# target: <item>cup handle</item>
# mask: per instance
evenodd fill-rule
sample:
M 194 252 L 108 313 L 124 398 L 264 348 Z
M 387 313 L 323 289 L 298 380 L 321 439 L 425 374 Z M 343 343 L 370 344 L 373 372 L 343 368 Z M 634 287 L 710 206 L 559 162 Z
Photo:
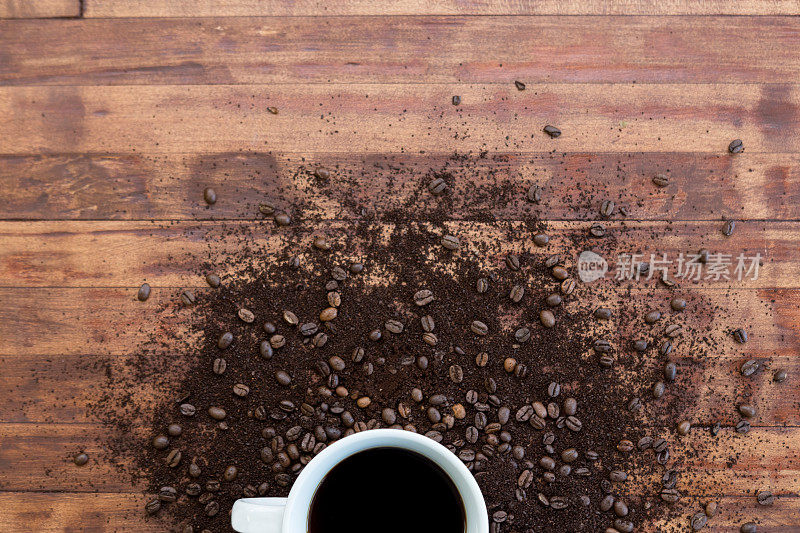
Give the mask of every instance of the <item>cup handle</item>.
M 281 533 L 284 511 L 287 504 L 287 498 L 244 498 L 236 501 L 233 506 L 231 514 L 231 524 L 233 529 L 240 533 Z

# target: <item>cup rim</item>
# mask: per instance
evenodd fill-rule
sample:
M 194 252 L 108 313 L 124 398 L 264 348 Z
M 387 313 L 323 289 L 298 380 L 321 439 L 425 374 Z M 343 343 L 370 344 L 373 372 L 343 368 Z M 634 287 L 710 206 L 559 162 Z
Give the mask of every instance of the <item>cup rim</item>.
M 406 430 L 381 428 L 363 431 L 340 439 L 328 446 L 313 458 L 300 473 L 288 495 L 283 524 L 282 533 L 295 533 L 294 527 L 298 521 L 296 514 L 300 504 L 304 507 L 302 514 L 303 532 L 307 531 L 308 512 L 315 493 L 319 485 L 330 470 L 345 458 L 368 449 L 384 447 L 398 447 L 420 453 L 443 469 L 455 485 L 461 498 L 465 513 L 465 533 L 488 533 L 488 513 L 483 495 L 473 475 L 458 457 L 441 444 L 423 435 Z

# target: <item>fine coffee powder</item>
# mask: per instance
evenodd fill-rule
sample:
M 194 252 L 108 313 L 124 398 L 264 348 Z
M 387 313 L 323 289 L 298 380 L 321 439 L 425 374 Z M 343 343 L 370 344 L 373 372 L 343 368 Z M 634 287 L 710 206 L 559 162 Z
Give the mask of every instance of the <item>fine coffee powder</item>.
M 420 454 L 396 447 L 382 447 L 362 451 L 343 460 L 328 473 L 316 491 L 309 512 L 308 533 L 334 533 L 345 531 L 356 533 L 429 531 L 440 533 L 463 533 L 465 528 L 465 510 L 459 494 L 452 480 L 437 464 Z

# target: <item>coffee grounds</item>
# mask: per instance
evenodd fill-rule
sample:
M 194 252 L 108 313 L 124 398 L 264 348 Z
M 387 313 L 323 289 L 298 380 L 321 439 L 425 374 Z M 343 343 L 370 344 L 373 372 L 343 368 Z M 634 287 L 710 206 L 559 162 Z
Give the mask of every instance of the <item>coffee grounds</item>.
M 640 413 L 626 409 L 634 391 L 648 391 L 656 377 L 651 371 L 617 380 L 617 367 L 603 368 L 593 347 L 600 337 L 608 340 L 621 364 L 636 364 L 631 356 L 620 357 L 618 335 L 592 316 L 604 293 L 580 287 L 552 309 L 557 325 L 544 329 L 538 317 L 548 295 L 560 293 L 560 282 L 545 265 L 547 247 L 520 254 L 520 270 L 508 269 L 502 249 L 518 249 L 547 226 L 532 220 L 522 226 L 506 225 L 505 242 L 471 246 L 468 225 L 456 253 L 441 247 L 442 225 L 356 223 L 340 235 L 327 235 L 333 247 L 327 252 L 310 247 L 309 231 L 301 227 L 275 228 L 295 244 L 279 254 L 265 254 L 258 228 L 231 225 L 225 237 L 240 240 L 240 251 L 199 267 L 198 274 L 219 273 L 224 281 L 220 288 L 195 291 L 198 299 L 184 330 L 161 331 L 132 364 L 137 370 L 114 385 L 117 391 L 137 381 L 166 380 L 161 371 L 182 365 L 182 378 L 156 399 L 151 432 L 144 441 L 130 432 L 131 407 L 120 417 L 110 396 L 97 404 L 109 422 L 127 430 L 108 446 L 133 460 L 127 470 L 146 482 L 148 494 L 163 494 L 162 487 L 174 487 L 178 500 L 148 507 L 176 531 L 230 531 L 228 513 L 234 500 L 243 496 L 286 496 L 297 473 L 321 446 L 354 431 L 388 426 L 382 410 L 393 409 L 396 426 L 431 436 L 461 456 L 480 484 L 496 531 L 601 530 L 614 525 L 614 512 L 599 512 L 598 505 L 609 490 L 625 501 L 630 512 L 624 519 L 642 525 L 668 513 L 668 505 L 658 497 L 661 487 L 650 482 L 663 472 L 652 451 L 619 452 L 616 447 L 622 438 L 635 442 L 649 432 Z M 548 419 L 542 431 L 514 418 L 522 406 L 553 401 L 562 409 L 566 397 L 576 398 L 581 431 L 568 430 L 563 419 Z M 313 323 L 328 338 L 324 346 L 314 347 L 314 335 L 305 336 L 281 317 L 287 309 L 296 315 L 300 325 Z M 260 355 L 260 343 L 270 338 L 262 326 L 268 320 L 287 341 L 268 360 Z M 323 323 L 318 319 L 332 289 L 342 296 L 337 318 Z M 183 431 L 162 450 L 150 445 L 154 436 L 167 434 L 169 424 L 179 424 Z M 425 343 L 420 319 L 429 314 L 435 321 L 436 346 Z M 579 452 L 568 476 L 563 474 L 561 452 L 572 447 Z M 505 371 L 504 362 L 509 356 L 528 368 L 524 378 Z M 435 299 L 423 308 L 414 303 L 415 292 L 429 288 Z M 596 238 L 572 236 L 574 250 L 596 246 Z M 617 469 L 640 477 L 610 484 L 609 473 Z M 525 286 L 525 296 L 516 304 L 508 296 L 514 283 Z M 488 335 L 478 336 L 470 329 L 475 319 L 488 325 Z M 518 343 L 513 333 L 522 326 L 530 328 L 530 340 Z M 217 339 L 225 332 L 233 333 L 232 346 L 220 350 Z M 555 459 L 554 478 L 539 462 L 544 455 Z M 403 323 L 402 333 L 391 333 L 385 324 L 389 319 Z M 246 324 L 238 315 L 242 307 L 254 313 L 255 321 Z M 496 427 L 500 407 L 509 408 L 509 421 Z M 225 410 L 224 420 L 213 420 L 208 411 L 213 406 Z M 226 369 L 220 376 L 212 370 L 216 359 L 225 358 Z M 286 387 L 276 381 L 276 372 L 287 372 L 292 382 Z M 186 402 L 197 408 L 194 416 L 181 415 L 180 406 Z M 479 278 L 488 279 L 489 290 L 481 295 L 475 290 Z M 237 384 L 247 385 L 249 392 L 243 399 L 232 392 Z M 331 356 L 344 360 L 344 370 L 331 370 Z M 559 383 L 559 397 L 548 398 L 548 385 Z M 542 439 L 548 431 L 555 434 L 549 453 Z M 456 364 L 464 371 L 459 383 L 450 378 Z M 476 355 L 488 352 L 486 367 L 476 366 Z M 346 279 L 333 282 L 336 267 L 348 272 Z M 675 402 L 661 406 L 665 413 L 680 411 Z M 533 476 L 529 484 L 517 481 L 526 469 Z M 350 273 L 353 262 L 364 263 L 363 273 Z M 477 442 L 469 442 L 468 428 L 477 428 Z M 353 362 L 354 349 L 364 348 L 363 359 Z M 466 412 L 463 419 L 453 417 L 459 403 Z M 412 399 L 413 388 L 422 390 L 422 402 Z M 164 314 L 185 312 L 177 303 Z M 188 475 L 192 464 L 200 468 L 198 477 Z M 166 464 L 180 450 L 177 467 Z M 433 395 L 443 395 L 443 402 L 431 405 Z M 357 404 L 365 396 L 371 401 L 365 408 Z M 427 416 L 433 406 L 440 415 Z M 378 330 L 381 340 L 369 339 Z

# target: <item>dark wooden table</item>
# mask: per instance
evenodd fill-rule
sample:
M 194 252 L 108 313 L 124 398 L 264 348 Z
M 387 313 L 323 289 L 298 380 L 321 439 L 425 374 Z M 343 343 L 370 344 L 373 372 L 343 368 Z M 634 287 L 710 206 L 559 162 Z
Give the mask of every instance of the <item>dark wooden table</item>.
M 800 155 L 800 3 L 796 0 L 623 1 L 563 0 L 481 2 L 466 0 L 324 2 L 320 0 L 276 1 L 0 0 L 0 409 L 0 527 L 5 531 L 161 531 L 164 525 L 143 519 L 141 488 L 110 466 L 100 438 L 107 430 L 87 407 L 105 384 L 103 372 L 88 370 L 94 358 L 117 359 L 114 371 L 125 372 L 124 361 L 145 338 L 139 325 L 164 318 L 156 310 L 182 288 L 203 286 L 183 258 L 206 251 L 201 235 L 224 225 L 256 224 L 259 199 L 279 197 L 287 206 L 303 204 L 311 225 L 344 233 L 366 206 L 378 224 L 397 208 L 416 214 L 423 225 L 437 205 L 423 189 L 430 168 L 452 172 L 456 185 L 446 223 L 467 242 L 497 239 L 513 221 L 533 215 L 547 221 L 555 246 L 572 255 L 566 236 L 587 230 L 605 197 L 629 208 L 628 219 L 606 222 L 620 253 L 633 248 L 673 254 L 707 248 L 726 253 L 761 253 L 765 261 L 758 278 L 732 282 L 704 280 L 681 289 L 688 298 L 720 306 L 711 328 L 720 348 L 699 358 L 689 343 L 680 349 L 687 376 L 703 393 L 689 418 L 701 426 L 718 419 L 726 426 L 715 442 L 703 428 L 678 441 L 674 454 L 686 457 L 687 478 L 673 524 L 686 528 L 687 517 L 709 498 L 720 502 L 720 513 L 706 530 L 731 531 L 753 517 L 768 533 L 800 531 Z M 747 438 L 734 433 L 735 401 L 750 394 L 759 411 Z M 635 303 L 637 286 L 605 280 L 606 295 Z M 767 367 L 745 384 L 737 368 L 748 357 L 758 357 Z M 308 176 L 317 163 L 336 169 L 328 187 L 320 189 Z M 753 492 L 766 487 L 780 496 L 772 508 L 758 508 Z M 731 324 L 749 328 L 750 342 L 736 346 L 726 333 Z M 542 185 L 547 199 L 534 207 L 523 199 L 530 184 Z M 264 238 L 276 255 L 288 243 L 269 225 Z M 213 184 L 222 198 L 212 210 L 202 203 L 202 189 Z M 136 288 L 146 280 L 155 289 L 147 305 L 135 301 Z M 787 367 L 790 379 L 779 386 L 770 382 L 773 369 Z M 720 231 L 724 217 L 738 220 L 734 236 L 727 238 Z M 93 459 L 80 469 L 69 458 L 83 448 Z M 552 140 L 540 132 L 545 123 L 559 126 L 564 135 Z M 726 146 L 733 139 L 743 139 L 745 152 L 731 157 Z M 670 185 L 658 190 L 650 181 L 659 172 L 670 176 Z M 653 427 L 673 432 L 674 422 L 653 416 Z M 218 253 L 237 247 L 235 240 L 220 240 Z M 499 197 L 484 194 L 488 185 L 508 191 Z M 156 398 L 159 391 L 140 390 L 140 398 Z

